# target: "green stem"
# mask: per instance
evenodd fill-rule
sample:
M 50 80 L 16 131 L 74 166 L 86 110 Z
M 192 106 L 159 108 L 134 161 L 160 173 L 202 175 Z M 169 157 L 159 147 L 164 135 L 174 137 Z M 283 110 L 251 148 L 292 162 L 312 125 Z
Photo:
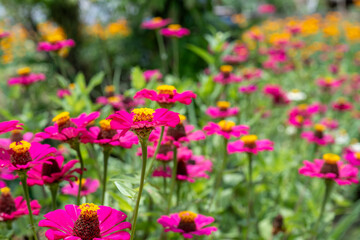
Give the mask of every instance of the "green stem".
M 168 196 L 168 201 L 167 212 L 166 211 L 167 215 L 170 211 L 171 203 L 173 194 L 175 189 L 177 177 L 177 167 L 178 163 L 177 158 L 177 150 L 176 146 L 174 146 L 173 153 L 173 163 L 172 176 L 171 181 L 170 192 Z
M 248 209 L 247 222 L 248 226 L 247 233 L 247 239 L 249 239 L 249 235 L 251 228 L 251 224 L 253 216 L 253 191 L 252 172 L 252 165 L 253 155 L 252 153 L 248 153 L 248 162 L 249 160 L 248 169 L 249 178 L 248 185 Z
M 325 179 L 325 191 L 324 196 L 321 207 L 319 216 L 315 225 L 314 232 L 314 240 L 317 239 L 318 230 L 320 223 L 321 223 L 325 208 L 325 207 L 330 195 L 333 188 L 334 182 L 332 179 Z
M 81 193 L 82 184 L 84 168 L 84 164 L 80 148 L 80 144 L 78 142 L 75 147 L 75 149 L 77 153 L 78 158 L 79 158 L 81 169 L 79 180 L 79 184 L 77 198 L 77 205 L 80 205 Z
M 165 177 L 163 177 L 163 186 L 164 196 L 166 196 L 167 190 L 167 178 Z M 165 161 L 163 161 L 163 167 L 165 173 L 166 171 L 166 166 L 167 166 Z
M 140 182 L 139 190 L 138 194 L 134 211 L 133 222 L 131 232 L 131 240 L 133 240 L 135 237 L 135 232 L 137 220 L 139 206 L 142 192 L 144 184 L 145 174 L 146 170 L 147 154 L 147 139 L 145 139 L 140 140 L 142 151 L 142 166 Z
M 156 30 L 156 36 L 159 49 L 160 56 L 162 63 L 162 70 L 163 74 L 166 74 L 167 70 L 167 55 L 164 43 L 164 40 L 162 36 L 159 31 L 160 30 Z
M 101 205 L 104 205 L 106 189 L 107 181 L 108 164 L 108 160 L 112 149 L 112 147 L 106 147 L 103 149 L 104 163 L 103 170 L 102 187 L 102 192 Z
M 35 226 L 32 212 L 30 200 L 29 193 L 29 191 L 27 183 L 27 177 L 26 173 L 19 173 L 20 180 L 22 184 L 24 194 L 27 205 L 28 210 L 29 214 L 29 218 L 32 230 L 34 235 L 34 239 L 37 240 L 38 240 Z
M 156 157 L 159 151 L 163 137 L 165 128 L 163 125 L 161 128 L 161 131 L 157 146 L 153 156 L 150 161 L 149 166 L 146 173 L 145 178 L 147 178 L 151 172 L 152 170 L 153 165 L 156 159 Z
M 58 189 L 59 188 L 59 184 L 58 183 L 54 183 L 50 185 L 50 189 L 52 201 L 52 210 L 56 210 L 57 208 L 57 201 L 56 201 Z
M 173 74 L 177 77 L 179 77 L 179 54 L 178 43 L 178 39 L 174 37 L 172 38 L 173 52 Z

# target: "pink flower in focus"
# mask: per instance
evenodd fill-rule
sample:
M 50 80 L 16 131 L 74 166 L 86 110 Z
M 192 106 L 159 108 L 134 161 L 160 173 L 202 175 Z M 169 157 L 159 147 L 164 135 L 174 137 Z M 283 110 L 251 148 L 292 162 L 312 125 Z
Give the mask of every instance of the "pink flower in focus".
M 75 44 L 74 40 L 70 39 L 64 39 L 66 40 L 62 40 L 53 42 L 39 42 L 37 48 L 38 51 L 46 51 L 44 52 L 58 51 L 63 48 L 70 47 L 74 47 L 75 45 Z
M 230 107 L 230 103 L 226 101 L 218 101 L 217 103 L 217 107 L 210 106 L 206 111 L 205 113 L 211 117 L 212 118 L 225 118 L 233 116 L 236 116 L 239 112 L 239 108 L 237 107 Z
M 238 91 L 245 94 L 250 94 L 256 91 L 257 91 L 257 86 L 252 84 L 245 86 L 243 86 L 239 87 Z
M 246 135 L 242 137 L 241 138 L 241 139 L 234 142 L 230 142 L 227 147 L 228 153 L 231 154 L 239 152 L 245 152 L 253 154 L 258 154 L 258 152 L 263 151 L 273 151 L 273 147 L 274 143 L 271 141 L 266 139 L 260 140 L 258 140 L 256 135 Z
M 336 111 L 343 112 L 351 110 L 353 107 L 353 105 L 344 98 L 339 98 L 336 102 L 332 103 L 332 108 Z
M 323 155 L 323 159 L 315 159 L 313 163 L 306 160 L 303 162 L 304 166 L 299 169 L 299 173 L 306 176 L 313 177 L 328 179 L 334 180 L 337 184 L 342 185 L 348 185 L 354 183 L 358 183 L 357 177 L 358 173 L 358 169 L 348 164 L 344 164 L 344 163 L 340 161 L 340 157 L 337 154 L 328 153 Z
M 302 138 L 307 140 L 310 143 L 314 143 L 318 145 L 323 145 L 321 146 L 332 144 L 334 143 L 334 139 L 331 135 L 327 134 L 324 133 L 324 132 L 326 128 L 324 125 L 320 124 L 315 124 L 314 127 L 314 131 L 307 131 L 302 133 L 301 136 Z
M 160 80 L 161 80 L 163 76 L 159 70 L 157 69 L 153 69 L 155 70 L 147 70 L 143 72 L 143 75 L 146 81 L 147 82 L 148 82 L 153 78 L 159 81 Z
M 213 122 L 209 122 L 203 129 L 207 134 L 207 135 L 211 135 L 215 134 L 220 135 L 227 139 L 231 139 L 231 136 L 238 137 L 243 134 L 248 134 L 249 127 L 245 125 L 240 125 L 236 126 L 234 122 L 225 120 L 222 120 L 217 124 Z
M 214 222 L 214 218 L 205 216 L 200 214 L 196 214 L 192 212 L 188 211 L 184 211 L 178 213 L 170 214 L 169 216 L 165 215 L 162 216 L 156 221 L 164 227 L 164 231 L 167 232 L 171 231 L 181 233 L 184 238 L 188 239 L 193 238 L 194 234 L 196 236 L 206 235 L 209 236 L 213 232 L 217 231 L 217 227 L 204 227 Z
M 11 134 L 9 138 L 0 138 L 0 148 L 7 149 L 9 149 L 10 144 L 13 142 L 19 142 L 22 140 L 23 140 L 30 143 L 35 142 L 39 142 L 43 139 L 36 137 L 35 137 L 34 133 L 30 132 L 27 132 L 23 134 L 22 135 L 21 130 L 17 129 L 11 131 Z
M 177 24 L 172 24 L 165 28 L 161 29 L 160 32 L 163 35 L 167 37 L 173 37 L 180 38 L 184 36 L 189 35 L 190 33 L 189 29 L 181 27 L 181 25 Z
M 11 194 L 10 190 L 8 187 L 4 187 L 0 189 L 1 194 L 0 199 L 0 222 L 5 221 L 12 221 L 22 216 L 27 215 L 29 214 L 26 202 L 23 198 L 24 197 L 19 196 L 14 199 Z M 37 200 L 34 200 L 30 202 L 31 209 L 33 215 L 38 215 L 41 207 Z
M 110 207 L 104 206 L 100 206 L 90 203 L 85 203 L 79 206 L 73 205 L 65 205 L 65 209 L 58 209 L 44 215 L 44 219 L 39 222 L 39 226 L 49 228 L 45 234 L 46 238 L 50 240 L 58 240 L 62 239 L 73 240 L 89 239 L 100 240 L 130 240 L 130 235 L 125 229 L 131 229 L 131 223 L 123 221 L 127 218 L 126 214 Z
M 276 9 L 276 7 L 274 5 L 270 4 L 262 4 L 258 6 L 258 10 L 257 8 L 258 13 L 263 14 L 270 14 L 275 13 Z
M 191 104 L 192 100 L 196 98 L 196 94 L 191 91 L 186 91 L 182 93 L 178 93 L 175 87 L 170 85 L 161 85 L 157 87 L 157 92 L 153 90 L 144 89 L 140 91 L 135 94 L 134 99 L 139 98 L 146 98 L 151 100 L 152 101 L 156 101 L 161 107 L 169 109 L 170 108 L 177 102 L 187 105 Z
M 86 196 L 92 193 L 96 192 L 99 187 L 100 183 L 98 179 L 83 178 L 82 181 L 81 191 L 80 195 L 82 196 Z M 77 196 L 79 187 L 79 180 L 78 180 L 74 182 L 71 182 L 63 187 L 62 190 L 62 194 Z
M 149 30 L 155 29 L 162 28 L 169 24 L 171 21 L 171 19 L 164 19 L 160 17 L 155 17 L 153 18 L 145 21 L 141 24 L 141 28 L 146 29 L 151 29 Z
M 21 122 L 20 124 L 18 120 L 12 120 L 10 121 L 0 122 L 0 135 L 13 130 L 20 129 L 21 131 L 21 125 L 23 125 Z

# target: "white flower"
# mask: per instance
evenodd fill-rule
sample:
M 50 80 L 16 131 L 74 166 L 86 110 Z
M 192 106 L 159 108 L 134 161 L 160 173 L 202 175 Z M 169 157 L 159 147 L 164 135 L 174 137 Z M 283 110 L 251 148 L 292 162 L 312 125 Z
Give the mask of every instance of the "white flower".
M 287 93 L 287 98 L 288 96 L 289 100 L 294 101 L 300 101 L 305 100 L 307 96 L 306 95 L 306 94 L 302 92 L 297 89 L 295 89 L 291 90 L 291 91 Z

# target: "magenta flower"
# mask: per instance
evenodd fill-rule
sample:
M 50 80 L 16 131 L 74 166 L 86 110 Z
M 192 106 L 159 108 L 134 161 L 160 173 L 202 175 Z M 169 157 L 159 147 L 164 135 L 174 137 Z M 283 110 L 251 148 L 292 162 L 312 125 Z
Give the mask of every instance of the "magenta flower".
M 96 119 L 100 114 L 99 112 L 93 112 L 88 115 L 84 113 L 80 115 L 76 118 L 70 118 L 69 112 L 63 112 L 53 118 L 53 122 L 55 122 L 54 126 L 51 126 L 44 129 L 44 132 L 37 133 L 36 136 L 43 139 L 53 139 L 65 142 L 69 142 L 75 140 L 80 137 L 83 132 L 87 131 L 86 126 L 90 123 Z
M 337 129 L 339 125 L 338 121 L 334 120 L 336 119 L 326 118 L 324 118 L 319 122 L 327 128 L 332 130 Z
M 341 80 L 336 80 L 332 78 L 328 77 L 324 77 L 326 78 L 319 78 L 317 81 L 317 85 L 321 87 L 326 91 L 329 91 L 340 87 L 343 81 L 340 79 Z
M 257 91 L 257 86 L 252 84 L 249 85 L 245 86 L 243 86 L 239 87 L 238 91 L 242 93 L 249 94 L 253 93 L 253 92 Z
M 21 130 L 17 129 L 11 131 L 11 134 L 9 138 L 0 138 L 0 148 L 7 149 L 9 149 L 10 144 L 13 142 L 19 142 L 22 140 L 23 140 L 30 143 L 35 142 L 40 142 L 42 139 L 35 137 L 35 134 L 31 132 L 27 132 L 23 134 L 22 135 Z
M 47 52 L 54 51 L 58 51 L 63 48 L 70 47 L 74 47 L 75 45 L 75 44 L 74 40 L 70 39 L 66 39 L 64 40 L 52 42 L 39 42 L 37 48 L 38 51 L 43 51 Z
M 1 194 L 0 199 L 0 222 L 3 221 L 12 221 L 22 216 L 27 215 L 29 214 L 26 202 L 23 198 L 24 197 L 19 196 L 14 199 L 12 196 L 8 187 L 5 187 L 0 190 Z M 34 200 L 30 202 L 31 209 L 33 215 L 38 215 L 41 207 L 37 200 Z
M 10 33 L 5 31 L 4 31 L 0 33 L 0 39 L 10 36 Z
M 81 191 L 80 195 L 82 196 L 86 196 L 92 193 L 96 192 L 99 187 L 100 183 L 98 179 L 83 178 L 82 181 Z M 77 196 L 79 187 L 79 180 L 78 180 L 74 182 L 71 182 L 63 187 L 62 190 L 62 194 Z
M 222 60 L 224 63 L 233 65 L 238 64 L 242 62 L 244 62 L 248 59 L 248 55 L 225 55 L 222 59 Z
M 262 4 L 258 6 L 258 10 L 257 8 L 258 13 L 263 14 L 270 14 L 275 13 L 276 9 L 276 7 L 274 5 L 270 4 Z
M 177 213 L 171 214 L 169 216 L 163 215 L 156 221 L 164 227 L 164 231 L 167 232 L 171 231 L 180 233 L 183 237 L 187 239 L 191 238 L 195 235 L 199 236 L 204 235 L 211 235 L 211 233 L 217 231 L 217 227 L 204 227 L 214 222 L 214 218 L 205 216 L 200 214 L 196 214 L 192 212 L 188 211 L 185 211 Z
M 70 96 L 71 95 L 71 91 L 68 89 L 59 89 L 58 91 L 57 89 L 57 94 L 58 98 L 62 99 L 66 96 Z
M 148 82 L 153 78 L 157 80 L 158 81 L 160 81 L 161 80 L 163 76 L 159 70 L 157 69 L 153 69 L 155 70 L 147 70 L 143 72 L 143 75 L 146 81 L 147 82 Z
M 46 218 L 39 222 L 39 226 L 49 228 L 44 235 L 50 240 L 57 240 L 61 239 L 76 240 L 86 239 L 88 240 L 92 239 L 97 240 L 130 240 L 130 234 L 125 230 L 131 228 L 131 223 L 123 221 L 127 218 L 126 214 L 110 207 L 104 206 L 100 206 L 90 203 L 85 203 L 79 206 L 73 205 L 65 205 L 65 210 L 59 209 L 48 213 L 43 216 Z
M 288 104 L 290 102 L 286 94 L 281 88 L 280 86 L 273 84 L 275 85 L 269 85 L 266 85 L 263 90 L 264 94 L 271 96 L 273 99 L 273 104 L 278 105 Z
M 80 173 L 80 168 L 74 168 L 75 164 L 79 162 L 78 160 L 72 160 L 67 163 L 64 163 L 64 157 L 58 153 L 55 157 L 42 164 L 37 165 L 30 169 L 27 173 L 28 178 L 27 179 L 27 183 L 29 186 L 38 185 L 42 186 L 43 185 L 48 184 L 58 183 L 62 181 L 66 181 L 70 182 L 78 177 L 72 174 L 75 172 Z
M 236 76 L 232 73 L 231 72 L 233 71 L 233 67 L 229 65 L 224 65 L 220 67 L 220 73 L 215 76 L 214 77 L 214 81 L 216 82 L 224 85 L 232 83 L 240 82 L 243 80 L 240 76 Z
M 20 130 L 22 129 L 20 125 L 24 125 L 18 122 L 20 121 L 16 120 L 12 120 L 10 121 L 0 122 L 0 135 L 10 131 L 19 129 Z
M 351 110 L 353 107 L 353 105 L 344 98 L 339 98 L 337 101 L 332 104 L 332 108 L 336 111 L 343 112 Z
M 164 19 L 160 17 L 155 17 L 151 19 L 143 22 L 141 25 L 141 28 L 146 29 L 151 29 L 149 30 L 163 28 L 171 22 L 171 19 Z
M 274 143 L 271 141 L 266 139 L 260 140 L 258 140 L 256 135 L 246 135 L 242 137 L 241 138 L 241 139 L 234 142 L 230 142 L 227 147 L 228 153 L 230 154 L 240 152 L 244 152 L 254 154 L 258 154 L 258 152 L 263 151 L 273 151 L 273 147 Z
M 314 127 L 314 131 L 307 131 L 302 133 L 301 136 L 302 138 L 307 140 L 310 143 L 314 143 L 318 145 L 325 145 L 332 144 L 334 143 L 334 139 L 331 135 L 327 134 L 324 134 L 324 132 L 326 128 L 324 125 L 320 124 L 315 124 Z
M 165 28 L 161 29 L 160 32 L 163 35 L 167 37 L 172 37 L 181 38 L 181 37 L 189 35 L 190 33 L 189 29 L 181 27 L 181 25 L 177 24 L 172 24 Z
M 175 127 L 180 121 L 179 114 L 168 110 L 164 108 L 154 110 L 149 108 L 138 108 L 133 110 L 129 113 L 125 111 L 118 111 L 106 118 L 111 120 L 110 124 L 112 129 L 117 129 L 122 130 L 120 136 L 124 136 L 127 131 L 131 130 L 135 132 L 140 138 L 144 138 L 148 137 L 151 131 L 157 127 L 162 126 L 168 126 Z
M 348 185 L 354 183 L 358 183 L 357 177 L 358 173 L 358 169 L 348 164 L 344 164 L 344 163 L 340 161 L 340 157 L 337 154 L 328 153 L 323 155 L 323 159 L 315 159 L 313 163 L 306 160 L 303 162 L 304 166 L 299 169 L 299 173 L 306 176 L 313 177 L 328 179 L 333 179 L 337 184 L 342 185 Z
M 352 165 L 358 167 L 356 166 L 360 166 L 360 152 L 356 152 L 349 149 L 346 149 L 345 152 L 344 156 L 345 160 L 346 160 Z
M 297 106 L 290 110 L 289 115 L 289 124 L 294 126 L 298 128 L 300 128 L 304 126 L 310 126 L 312 123 L 311 118 L 313 115 L 322 111 L 321 109 L 322 105 L 317 103 L 316 103 L 309 105 L 305 104 L 301 104 Z
M 37 74 L 35 73 L 31 73 L 28 75 L 24 75 L 10 78 L 8 81 L 8 85 L 15 85 L 28 86 L 36 82 L 43 81 L 46 79 L 45 75 L 41 73 Z
M 0 169 L 5 167 L 12 171 L 19 171 L 23 170 L 26 171 L 35 166 L 42 163 L 47 161 L 53 158 L 53 154 L 55 154 L 57 150 L 49 145 L 37 143 L 38 142 L 31 143 L 31 144 L 23 140 L 19 142 L 13 142 L 10 146 L 10 150 L 0 149 Z
M 13 172 L 8 169 L 4 168 L 0 168 L 0 188 L 6 187 L 6 183 L 3 181 L 1 180 L 6 180 L 10 181 L 15 179 L 18 177 L 14 175 Z
M 234 122 L 225 120 L 222 120 L 217 124 L 213 122 L 209 122 L 203 129 L 207 134 L 207 135 L 211 135 L 215 134 L 220 135 L 227 139 L 231 139 L 231 136 L 238 137 L 243 134 L 248 134 L 249 127 L 245 125 L 240 125 L 236 126 Z
M 247 80 L 254 80 L 260 78 L 261 78 L 262 74 L 262 70 L 261 69 L 251 68 L 245 68 L 244 70 L 243 68 L 242 74 L 244 79 Z
M 156 101 L 161 107 L 169 109 L 171 107 L 177 102 L 187 105 L 191 104 L 193 97 L 194 99 L 196 98 L 196 94 L 191 91 L 186 91 L 182 93 L 178 93 L 175 87 L 170 85 L 162 85 L 157 87 L 158 92 L 157 92 L 153 90 L 144 89 L 140 91 L 135 94 L 134 99 L 139 98 L 146 98 L 151 100 L 152 101 Z
M 230 102 L 224 101 L 218 101 L 217 103 L 217 107 L 210 106 L 206 111 L 205 113 L 211 117 L 214 118 L 225 118 L 233 116 L 236 116 L 239 112 L 239 108 L 237 107 L 230 107 Z

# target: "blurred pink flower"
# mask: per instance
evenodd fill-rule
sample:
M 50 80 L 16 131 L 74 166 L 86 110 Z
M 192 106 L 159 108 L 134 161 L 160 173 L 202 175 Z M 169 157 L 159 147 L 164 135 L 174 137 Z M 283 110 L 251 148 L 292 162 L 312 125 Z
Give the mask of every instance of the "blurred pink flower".
M 208 108 L 205 113 L 211 117 L 212 118 L 224 118 L 228 117 L 235 116 L 239 113 L 239 108 L 237 107 L 230 107 L 230 102 L 224 101 L 218 101 L 216 107 L 212 106 L 208 107 Z
M 244 134 L 248 134 L 249 127 L 245 125 L 235 125 L 235 123 L 231 121 L 223 120 L 218 123 L 210 122 L 202 129 L 208 134 L 206 135 L 211 135 L 215 134 L 220 135 L 227 139 L 231 139 L 231 136 L 236 137 L 240 137 L 240 135 Z
M 157 69 L 153 69 L 155 70 L 147 70 L 143 72 L 143 75 L 146 81 L 147 82 L 148 82 L 153 78 L 159 81 L 160 80 L 164 77 L 163 76 L 159 70 Z
M 318 145 L 326 145 L 333 144 L 334 142 L 334 138 L 329 134 L 325 134 L 324 132 L 326 128 L 324 125 L 320 124 L 315 124 L 314 127 L 314 131 L 306 131 L 301 134 L 301 136 L 302 138 L 307 140 L 310 143 L 314 143 Z
M 184 36 L 189 35 L 190 33 L 189 29 L 181 27 L 181 25 L 177 24 L 171 24 L 166 28 L 164 28 L 160 30 L 160 33 L 165 36 L 168 37 L 173 37 L 180 38 Z
M 83 178 L 82 181 L 81 191 L 80 195 L 82 196 L 86 196 L 92 193 L 96 192 L 99 187 L 100 183 L 99 180 L 95 179 L 87 178 Z M 79 187 L 79 180 L 78 180 L 74 182 L 71 182 L 63 187 L 62 190 L 62 194 L 77 196 Z
M 17 120 L 12 120 L 10 121 L 0 122 L 0 135 L 5 133 L 16 129 L 20 129 L 21 131 L 22 127 L 20 126 L 24 124 L 18 122 L 20 121 Z
M 74 40 L 70 39 L 66 39 L 64 40 L 53 42 L 39 42 L 37 48 L 38 51 L 43 51 L 48 52 L 53 51 L 57 51 L 63 48 L 68 47 L 74 47 L 75 45 L 75 44 Z
M 273 147 L 274 143 L 268 139 L 258 140 L 256 135 L 246 135 L 242 137 L 240 138 L 242 139 L 232 142 L 230 142 L 227 147 L 228 153 L 231 154 L 239 152 L 245 152 L 253 154 L 258 154 L 258 152 L 263 151 L 273 151 Z
M 149 30 L 161 28 L 166 26 L 167 25 L 171 22 L 171 19 L 164 19 L 160 17 L 155 17 L 149 20 L 147 20 L 143 22 L 142 21 L 141 28 L 146 29 L 151 29 Z
M 262 4 L 258 6 L 257 11 L 258 13 L 263 14 L 271 14 L 276 12 L 276 7 L 274 5 L 270 4 Z

